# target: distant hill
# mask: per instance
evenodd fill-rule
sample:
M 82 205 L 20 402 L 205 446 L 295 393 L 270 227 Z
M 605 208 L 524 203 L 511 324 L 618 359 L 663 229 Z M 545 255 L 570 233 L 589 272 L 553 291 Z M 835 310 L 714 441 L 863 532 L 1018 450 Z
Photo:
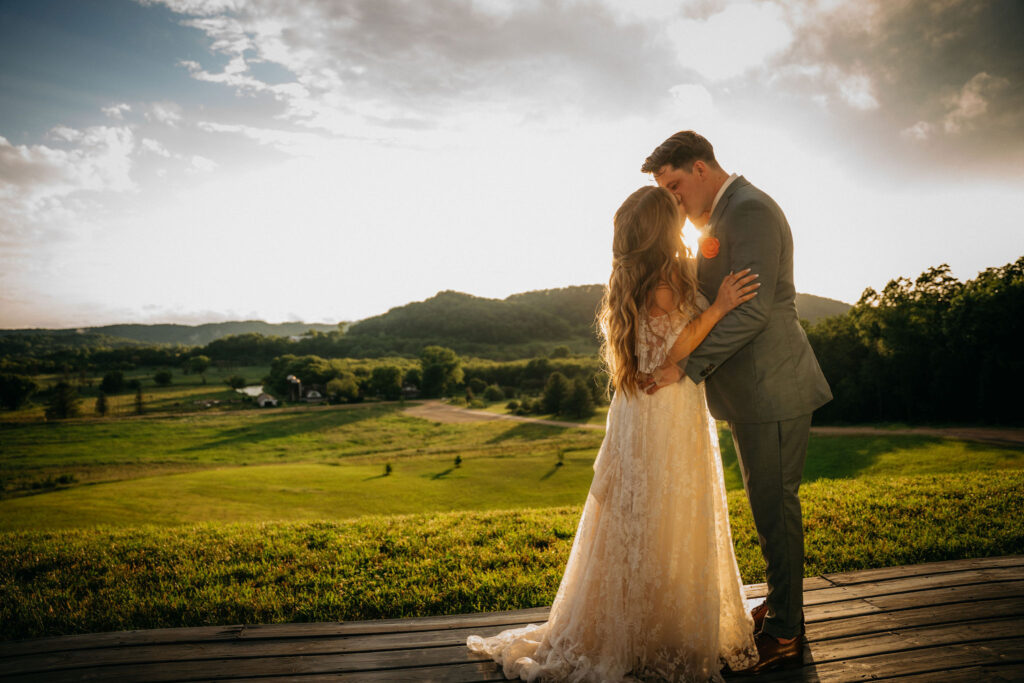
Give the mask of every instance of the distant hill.
M 132 343 L 157 344 L 179 344 L 189 346 L 203 346 L 214 340 L 234 335 L 256 333 L 268 336 L 288 336 L 301 335 L 311 329 L 322 332 L 337 331 L 337 325 L 292 322 L 275 324 L 252 320 L 202 324 L 194 326 L 175 324 L 126 324 L 63 330 L 33 329 L 0 330 L 0 337 L 22 336 L 27 337 L 49 337 L 59 341 L 61 346 L 117 346 Z
M 603 292 L 603 285 L 585 285 L 513 294 L 504 299 L 490 299 L 452 291 L 444 291 L 424 301 L 411 303 L 353 324 L 347 332 L 347 338 L 391 338 L 397 340 L 420 340 L 431 343 L 446 343 L 457 347 L 460 343 L 508 345 L 540 341 L 555 342 L 595 338 L 595 317 Z M 796 302 L 800 316 L 812 323 L 826 317 L 843 314 L 852 307 L 842 302 L 807 294 L 797 294 Z
M 425 344 L 442 344 L 463 353 L 485 357 L 527 357 L 548 352 L 555 345 L 566 344 L 575 352 L 588 353 L 596 349 L 595 315 L 603 293 L 603 285 L 587 285 L 516 293 L 504 299 L 492 299 L 446 290 L 424 301 L 410 303 L 349 325 L 343 337 L 332 336 L 338 346 L 333 351 L 351 357 L 372 357 L 392 353 L 416 355 Z M 128 324 L 76 329 L 53 330 L 41 329 L 0 330 L 0 355 L 36 355 L 63 349 L 109 348 L 145 345 L 205 346 L 216 340 L 248 334 L 276 337 L 300 336 L 310 330 L 323 333 L 339 331 L 337 325 L 294 322 L 274 324 L 253 320 L 212 323 L 194 326 L 171 324 Z M 797 306 L 801 317 L 811 322 L 847 312 L 849 304 L 807 294 L 797 294 Z
M 151 343 L 166 343 L 188 345 L 204 345 L 216 339 L 234 335 L 256 333 L 268 336 L 294 336 L 301 335 L 312 329 L 321 332 L 338 331 L 337 325 L 304 323 L 300 322 L 272 323 L 256 320 L 201 324 L 196 326 L 172 324 L 156 324 L 152 325 L 128 324 L 88 328 L 88 331 L 118 337 Z

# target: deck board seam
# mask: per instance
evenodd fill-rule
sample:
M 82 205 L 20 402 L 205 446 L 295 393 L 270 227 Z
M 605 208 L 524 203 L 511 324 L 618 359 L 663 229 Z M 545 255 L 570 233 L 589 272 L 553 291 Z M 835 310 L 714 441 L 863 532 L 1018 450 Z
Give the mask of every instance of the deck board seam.
M 974 663 L 959 665 L 945 665 L 940 668 L 934 668 L 915 671 L 906 671 L 896 674 L 889 675 L 872 673 L 870 680 L 874 681 L 881 680 L 897 680 L 912 676 L 918 676 L 933 673 L 941 673 L 976 668 L 980 668 L 989 669 L 998 667 L 1011 666 L 1024 663 L 1024 658 L 1018 658 L 982 663 Z

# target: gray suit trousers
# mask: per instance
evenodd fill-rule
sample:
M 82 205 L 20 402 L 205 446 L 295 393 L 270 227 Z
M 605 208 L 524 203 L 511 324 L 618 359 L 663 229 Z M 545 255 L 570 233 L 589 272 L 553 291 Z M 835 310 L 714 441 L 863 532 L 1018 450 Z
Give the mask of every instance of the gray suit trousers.
M 804 553 L 801 507 L 798 494 L 804 466 L 811 422 L 811 414 L 783 421 L 760 423 L 729 423 L 745 487 L 766 566 L 768 612 L 763 628 L 769 635 L 789 639 L 800 634 L 803 617 L 802 583 L 803 579 Z

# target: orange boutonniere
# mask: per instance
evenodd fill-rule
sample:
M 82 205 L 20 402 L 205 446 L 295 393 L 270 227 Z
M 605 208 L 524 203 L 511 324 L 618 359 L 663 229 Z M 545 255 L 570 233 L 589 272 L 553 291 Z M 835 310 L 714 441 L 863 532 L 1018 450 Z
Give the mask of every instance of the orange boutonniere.
M 701 253 L 704 258 L 709 259 L 713 259 L 718 255 L 720 247 L 720 243 L 718 239 L 713 237 L 708 237 L 700 240 L 699 243 Z

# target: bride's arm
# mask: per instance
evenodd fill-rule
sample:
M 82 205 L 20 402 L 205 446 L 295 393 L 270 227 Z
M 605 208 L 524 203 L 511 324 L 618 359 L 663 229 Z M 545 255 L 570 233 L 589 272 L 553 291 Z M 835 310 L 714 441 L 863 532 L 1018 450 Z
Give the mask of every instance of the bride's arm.
M 713 303 L 699 315 L 692 319 L 683 329 L 675 340 L 666 357 L 663 366 L 675 365 L 684 358 L 690 355 L 693 351 L 704 339 L 715 325 L 731 310 L 740 304 L 756 296 L 756 290 L 760 285 L 752 282 L 757 278 L 757 274 L 749 274 L 749 268 L 739 273 L 731 274 L 724 279 Z M 655 290 L 655 300 L 651 310 L 655 315 L 664 314 L 675 307 L 671 289 L 667 287 L 660 287 Z

